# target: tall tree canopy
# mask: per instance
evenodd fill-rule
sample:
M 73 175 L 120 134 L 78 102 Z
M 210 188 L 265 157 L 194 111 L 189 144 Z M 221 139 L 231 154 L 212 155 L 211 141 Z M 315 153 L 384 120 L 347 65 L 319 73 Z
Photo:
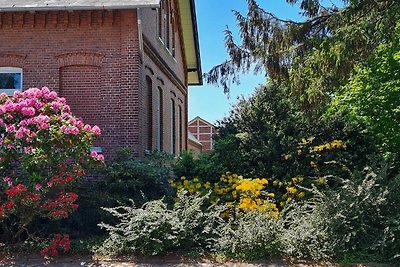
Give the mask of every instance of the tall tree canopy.
M 399 22 L 396 37 L 392 40 L 394 41 L 379 45 L 376 51 L 368 62 L 357 67 L 347 84 L 340 89 L 333 99 L 328 111 L 333 112 L 337 112 L 340 116 L 345 118 L 349 124 L 358 124 L 362 123 L 366 125 L 365 133 L 372 136 L 374 140 L 374 144 L 383 152 L 399 153 L 400 149 L 400 24 Z
M 310 159 L 307 155 L 307 148 L 298 153 L 300 144 L 306 145 L 304 139 L 311 138 L 312 146 L 328 143 L 336 139 L 345 142 L 348 148 L 340 152 L 336 151 L 332 154 L 320 156 L 319 161 L 324 162 L 335 160 L 352 169 L 363 169 L 369 162 L 368 155 L 375 154 L 375 149 L 371 144 L 370 138 L 362 133 L 364 129 L 362 124 L 358 125 L 353 124 L 348 125 L 339 117 L 334 116 L 328 117 L 315 117 L 311 119 L 305 114 L 299 111 L 298 107 L 290 101 L 287 93 L 282 86 L 269 82 L 266 86 L 260 87 L 247 99 L 240 99 L 225 119 L 219 122 L 218 136 L 215 141 L 214 150 L 211 155 L 214 164 L 218 166 L 224 166 L 230 171 L 237 172 L 247 177 L 270 177 L 286 180 L 300 174 L 305 175 L 311 175 L 310 164 Z M 291 156 L 285 159 L 285 153 Z
M 246 16 L 234 10 L 238 24 L 241 43 L 235 43 L 234 35 L 228 28 L 225 33 L 225 41 L 229 59 L 209 71 L 205 76 L 208 83 L 221 84 L 225 92 L 229 91 L 230 83 L 239 81 L 239 73 L 245 73 L 253 69 L 256 73 L 265 72 L 272 80 L 288 83 L 292 93 L 297 97 L 305 109 L 313 109 L 326 100 L 336 88 L 345 83 L 355 65 L 368 59 L 378 45 L 392 39 L 395 30 L 395 26 L 400 17 L 400 0 L 337 0 L 341 5 L 335 5 L 331 1 L 329 6 L 323 4 L 328 1 L 316 0 L 285 0 L 290 4 L 299 6 L 301 13 L 304 17 L 305 21 L 296 21 L 281 19 L 260 7 L 256 0 L 247 0 L 248 6 L 248 12 Z

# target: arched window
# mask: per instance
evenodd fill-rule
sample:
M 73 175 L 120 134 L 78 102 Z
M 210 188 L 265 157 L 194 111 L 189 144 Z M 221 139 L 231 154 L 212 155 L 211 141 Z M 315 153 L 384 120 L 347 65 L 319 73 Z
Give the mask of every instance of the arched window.
M 147 103 L 148 109 L 147 107 L 148 112 L 147 117 L 147 137 L 148 135 L 147 144 L 147 149 L 152 150 L 153 146 L 152 141 L 153 143 L 153 92 L 152 79 L 148 76 L 146 76 L 147 96 Z
M 171 97 L 171 103 L 170 101 L 171 106 L 170 115 L 170 126 L 171 130 L 170 134 L 171 140 L 171 153 L 175 155 L 176 153 L 176 131 L 175 106 L 175 102 Z
M 21 68 L 11 67 L 0 67 L 0 93 L 6 93 L 7 95 L 11 95 L 16 91 L 22 91 L 22 83 L 23 79 L 22 77 L 23 71 Z
M 178 106 L 178 144 L 179 152 L 181 153 L 183 149 L 183 123 L 182 110 L 181 106 Z
M 157 108 L 156 129 L 156 146 L 158 151 L 163 151 L 163 93 L 161 88 L 159 86 L 157 92 L 156 110 Z

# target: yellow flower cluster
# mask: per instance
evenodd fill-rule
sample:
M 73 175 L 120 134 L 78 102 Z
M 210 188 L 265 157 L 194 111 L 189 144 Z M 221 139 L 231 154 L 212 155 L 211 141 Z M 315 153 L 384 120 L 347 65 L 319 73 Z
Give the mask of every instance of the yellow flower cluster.
M 263 178 L 256 178 L 254 179 L 241 179 L 239 180 L 234 192 L 239 192 L 236 194 L 240 194 L 240 199 L 237 207 L 241 210 L 245 212 L 253 212 L 255 211 L 265 213 L 263 212 L 268 212 L 272 217 L 276 217 L 280 214 L 274 202 L 275 193 L 269 193 L 266 191 L 268 183 L 269 183 L 267 179 Z
M 322 185 L 326 184 L 327 181 L 325 177 L 320 177 L 313 182 L 318 185 Z
M 304 138 L 303 138 L 296 149 L 292 154 L 288 153 L 287 154 L 283 154 L 283 159 L 287 161 L 288 160 L 294 156 L 299 156 L 310 153 L 317 152 L 317 153 L 326 151 L 334 149 L 346 149 L 347 147 L 345 143 L 341 140 L 336 139 L 330 142 L 328 142 L 324 144 L 317 145 L 313 145 L 313 141 L 315 140 L 315 137 L 310 137 L 306 139 Z M 317 166 L 314 162 L 310 162 L 311 167 L 313 168 L 317 168 Z
M 305 197 L 305 193 L 304 191 L 300 191 L 298 187 L 296 187 L 296 186 L 301 184 L 304 180 L 304 178 L 300 176 L 298 177 L 293 177 L 290 181 L 286 183 L 286 187 L 285 188 L 286 192 L 282 195 L 280 203 L 279 202 L 280 207 L 284 207 L 287 203 L 289 203 L 294 199 L 301 199 Z
M 253 199 L 249 197 L 244 197 L 240 199 L 240 201 L 237 207 L 241 210 L 245 212 L 254 212 L 254 211 L 262 213 L 268 212 L 271 217 L 273 217 L 277 218 L 279 215 L 279 211 L 275 203 L 268 201 L 270 200 L 262 199 Z
M 346 149 L 347 145 L 342 142 L 344 141 L 338 140 L 333 140 L 333 141 L 323 144 L 317 146 L 313 146 L 312 148 L 313 152 L 321 152 L 325 150 L 329 150 L 337 148 L 338 149 Z
M 246 178 L 229 172 L 222 176 L 217 183 L 203 182 L 198 178 L 190 180 L 183 177 L 177 182 L 170 181 L 171 186 L 178 190 L 184 189 L 191 194 L 195 193 L 203 195 L 211 191 L 210 199 L 212 204 L 216 203 L 220 203 L 224 204 L 227 210 L 221 214 L 222 218 L 228 217 L 233 214 L 232 209 L 238 209 L 243 212 L 268 212 L 271 217 L 278 217 L 279 213 L 279 209 L 276 203 L 280 203 L 279 207 L 282 208 L 285 204 L 290 202 L 294 199 L 304 198 L 305 194 L 296 187 L 304 181 L 303 177 L 293 177 L 289 182 L 284 182 L 277 180 L 269 180 L 265 178 Z
M 314 142 L 315 137 L 312 136 L 306 139 L 304 137 L 301 141 L 302 146 L 303 145 L 312 144 L 313 140 Z
M 182 182 L 178 182 L 176 183 L 171 180 L 169 180 L 170 185 L 178 190 L 185 189 L 191 194 L 192 194 L 202 189 L 202 187 L 205 187 L 206 189 L 207 183 L 203 184 L 197 177 L 192 180 L 187 180 L 186 177 L 182 176 L 181 179 Z M 209 182 L 208 184 L 208 188 L 210 188 L 209 186 Z
M 254 179 L 241 179 L 238 184 L 236 188 L 237 191 L 241 191 L 242 193 L 246 193 L 248 192 L 252 194 L 252 195 L 259 196 L 261 192 L 264 188 L 264 185 L 268 184 L 268 180 L 264 178 L 260 179 L 261 178 L 258 178 Z

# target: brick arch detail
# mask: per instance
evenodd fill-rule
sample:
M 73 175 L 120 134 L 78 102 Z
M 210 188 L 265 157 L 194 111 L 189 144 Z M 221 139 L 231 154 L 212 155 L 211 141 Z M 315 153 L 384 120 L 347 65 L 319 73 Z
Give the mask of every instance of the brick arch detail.
M 102 54 L 94 52 L 70 52 L 61 54 L 55 56 L 58 62 L 58 64 L 60 68 L 70 66 L 82 65 L 91 66 L 101 67 L 102 65 L 102 59 L 105 57 Z
M 150 74 L 147 75 L 151 76 L 149 75 L 153 76 L 155 74 L 152 68 L 147 65 L 145 65 L 146 72 Z
M 18 67 L 22 68 L 24 64 L 25 58 L 26 60 L 26 55 L 16 54 L 6 53 L 8 54 L 1 54 L 0 52 L 0 66 L 5 67 Z

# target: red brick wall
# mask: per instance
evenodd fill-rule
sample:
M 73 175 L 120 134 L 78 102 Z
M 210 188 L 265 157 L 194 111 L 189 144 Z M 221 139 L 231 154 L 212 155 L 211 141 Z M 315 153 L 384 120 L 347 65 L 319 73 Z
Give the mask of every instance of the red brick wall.
M 100 78 L 100 68 L 91 66 L 68 66 L 60 69 L 60 94 L 68 100 L 70 104 L 71 110 L 76 116 L 84 118 L 86 123 L 102 127 L 101 119 L 98 115 L 98 110 L 101 110 L 101 97 L 97 89 L 101 87 Z
M 84 119 L 84 122 L 93 125 L 98 125 L 102 130 L 106 124 L 107 126 L 107 122 L 103 120 L 101 116 L 98 116 L 98 111 L 102 109 L 101 104 L 101 96 L 98 90 L 101 86 L 101 70 L 99 67 L 78 65 L 80 66 L 68 66 L 60 68 L 60 94 L 67 99 L 73 113 L 78 117 Z M 96 140 L 94 145 L 102 147 L 103 146 L 101 138 L 100 140 Z
M 177 30 L 174 34 L 176 41 L 176 51 L 175 58 L 158 39 L 156 10 L 150 9 L 139 10 L 109 11 L 80 11 L 0 13 L 0 67 L 23 67 L 23 88 L 47 86 L 66 98 L 74 113 L 89 123 L 98 124 L 102 129 L 102 138 L 95 145 L 103 146 L 106 156 L 112 156 L 116 147 L 132 147 L 140 156 L 144 156 L 144 149 L 156 149 L 156 132 L 155 125 L 156 117 L 155 106 L 158 87 L 163 90 L 163 151 L 171 152 L 170 98 L 174 99 L 177 112 L 179 105 L 182 109 L 183 149 L 186 149 L 187 93 L 186 72 L 180 36 Z M 141 13 L 140 19 L 143 27 L 144 51 L 140 51 L 137 12 Z M 171 1 L 171 7 L 174 11 L 175 21 L 179 22 L 176 1 Z M 149 93 L 147 88 L 146 75 L 151 79 L 153 92 Z M 178 111 L 174 121 L 178 122 Z M 176 133 L 180 129 L 176 124 Z
M 23 68 L 23 88 L 47 86 L 57 91 L 61 96 L 65 96 L 73 111 L 90 123 L 100 124 L 103 133 L 101 143 L 107 156 L 112 155 L 115 148 L 129 146 L 141 152 L 139 129 L 140 114 L 139 105 L 140 100 L 139 75 L 140 64 L 139 53 L 136 10 L 124 11 L 76 11 L 42 12 L 0 13 L 0 67 L 13 66 Z
M 203 150 L 201 151 L 207 152 L 211 151 L 213 148 L 213 138 L 216 133 L 215 127 L 212 125 L 203 121 L 199 118 L 195 118 L 189 122 L 189 126 L 188 127 L 190 132 L 203 144 Z

